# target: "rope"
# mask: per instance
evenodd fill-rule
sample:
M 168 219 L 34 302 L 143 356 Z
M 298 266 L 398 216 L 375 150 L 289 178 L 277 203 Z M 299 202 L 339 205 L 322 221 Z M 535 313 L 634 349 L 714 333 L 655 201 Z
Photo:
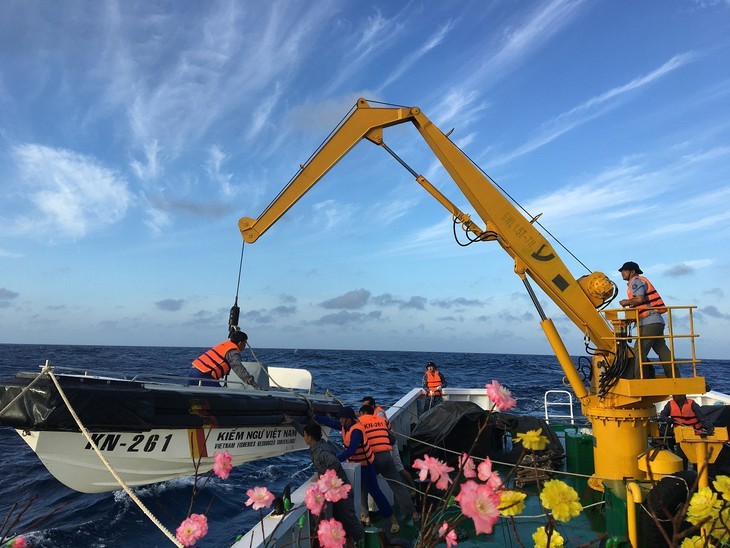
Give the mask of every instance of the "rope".
M 118 483 L 143 512 L 168 538 L 172 543 L 179 547 L 184 547 L 145 506 L 128 486 L 124 482 L 101 452 L 74 410 L 62 389 L 58 381 L 52 372 L 48 360 L 44 369 L 55 385 L 60 395 L 78 426 L 80 430 L 97 455 Z

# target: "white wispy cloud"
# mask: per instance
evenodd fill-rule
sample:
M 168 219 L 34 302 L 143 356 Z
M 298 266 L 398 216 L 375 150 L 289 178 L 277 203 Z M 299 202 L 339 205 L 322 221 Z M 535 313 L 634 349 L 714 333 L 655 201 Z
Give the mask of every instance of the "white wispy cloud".
M 373 62 L 374 58 L 388 49 L 396 40 L 405 27 L 406 18 L 402 14 L 410 8 L 406 7 L 402 11 L 390 18 L 385 18 L 379 10 L 373 15 L 367 18 L 365 26 L 359 32 L 359 38 L 346 58 L 348 62 L 341 66 L 332 80 L 326 87 L 325 95 L 331 95 L 338 91 L 343 84 L 351 79 L 353 75 L 363 71 L 366 65 Z
M 480 82 L 487 82 L 494 83 L 508 72 L 515 69 L 546 42 L 560 32 L 574 20 L 581 10 L 584 0 L 554 0 L 544 4 L 541 4 L 513 29 L 505 30 L 503 38 L 495 51 L 486 51 L 484 56 L 487 60 L 470 80 L 470 86 L 476 88 L 481 87 Z
M 598 117 L 619 106 L 622 100 L 630 93 L 649 85 L 691 61 L 695 57 L 691 54 L 681 54 L 673 57 L 656 69 L 627 83 L 608 90 L 563 113 L 543 124 L 536 134 L 525 143 L 512 151 L 498 156 L 490 161 L 490 165 L 496 166 L 508 163 L 518 157 L 525 155 L 551 142 L 570 130 Z
M 205 168 L 209 178 L 218 185 L 222 193 L 229 197 L 232 193 L 232 185 L 231 183 L 233 175 L 229 173 L 222 172 L 222 166 L 228 157 L 219 146 L 214 145 L 209 148 L 209 157 L 206 163 Z
M 33 206 L 10 220 L 10 232 L 40 236 L 50 239 L 67 238 L 77 239 L 117 222 L 124 217 L 132 199 L 126 180 L 116 172 L 91 157 L 60 148 L 53 148 L 35 144 L 27 144 L 14 147 L 11 152 L 24 188 L 26 198 Z
M 454 25 L 453 20 L 449 20 L 436 31 L 433 35 L 429 37 L 423 45 L 413 52 L 405 56 L 404 58 L 396 67 L 386 79 L 377 89 L 381 93 L 389 85 L 395 81 L 415 64 L 420 59 L 443 42 L 449 32 L 453 29 Z

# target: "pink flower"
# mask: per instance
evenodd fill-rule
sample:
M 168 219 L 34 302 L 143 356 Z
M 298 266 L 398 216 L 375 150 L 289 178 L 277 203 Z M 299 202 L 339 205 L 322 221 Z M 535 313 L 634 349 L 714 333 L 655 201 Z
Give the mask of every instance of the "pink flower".
M 176 531 L 176 539 L 184 546 L 193 546 L 208 533 L 207 518 L 203 515 L 193 514 L 182 522 Z
M 312 483 L 307 489 L 305 495 L 305 503 L 310 512 L 314 515 L 318 516 L 322 511 L 325 501 L 324 494 L 320 491 L 318 483 Z
M 475 530 L 477 534 L 484 533 L 490 534 L 499 516 L 500 496 L 487 484 L 479 484 L 471 480 L 469 480 L 462 485 L 460 493 L 455 499 L 460 504 L 462 513 L 473 520 L 475 525 Z
M 481 481 L 487 482 L 490 487 L 494 490 L 496 490 L 501 487 L 503 482 L 497 472 L 492 470 L 492 463 L 489 457 L 486 457 L 484 461 L 480 463 L 477 468 L 478 476 Z
M 247 506 L 253 505 L 253 509 L 257 510 L 270 507 L 275 498 L 273 494 L 265 487 L 259 487 L 257 486 L 252 489 L 247 490 L 248 499 L 245 504 Z
M 213 470 L 216 475 L 220 478 L 225 480 L 229 477 L 232 466 L 232 459 L 230 454 L 226 451 L 222 452 L 217 452 L 214 456 L 214 461 Z
M 317 483 L 319 489 L 324 495 L 326 500 L 332 502 L 336 502 L 340 500 L 346 499 L 351 488 L 350 484 L 344 484 L 341 478 L 336 473 L 334 470 L 330 469 L 321 475 Z
M 491 384 L 485 385 L 488 397 L 499 411 L 506 411 L 514 407 L 517 403 L 516 399 L 513 398 L 510 391 L 503 387 L 497 380 L 493 380 Z
M 12 548 L 26 548 L 27 544 L 26 540 L 22 537 L 16 537 L 9 546 Z
M 333 518 L 329 520 L 322 520 L 319 525 L 317 533 L 318 539 L 323 548 L 336 548 L 344 546 L 346 541 L 346 537 L 344 529 L 341 523 Z
M 427 476 L 431 482 L 436 482 L 436 487 L 442 490 L 446 489 L 451 482 L 451 478 L 448 476 L 448 472 L 455 470 L 438 459 L 425 455 L 423 459 L 416 459 L 413 464 L 413 468 L 420 470 L 419 477 L 420 481 L 425 481 Z
M 208 530 L 207 517 L 203 514 L 193 514 L 187 519 L 193 520 L 198 526 L 200 533 L 199 539 L 200 538 L 208 534 Z
M 477 476 L 475 464 L 472 458 L 465 453 L 463 453 L 459 458 L 459 465 L 465 478 L 472 478 Z
M 456 533 L 454 529 L 449 530 L 449 526 L 448 522 L 444 521 L 438 532 L 439 537 L 445 537 L 447 548 L 458 545 Z

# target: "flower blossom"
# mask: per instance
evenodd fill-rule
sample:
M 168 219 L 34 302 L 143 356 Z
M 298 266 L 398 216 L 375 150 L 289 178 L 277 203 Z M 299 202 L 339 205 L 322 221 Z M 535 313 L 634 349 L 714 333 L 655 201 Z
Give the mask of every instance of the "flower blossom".
M 5 545 L 9 547 L 10 548 L 25 548 L 27 547 L 27 543 L 24 537 L 17 536 L 9 543 Z
M 193 514 L 184 520 L 176 530 L 176 538 L 184 547 L 193 546 L 208 533 L 207 519 L 205 515 L 197 514 Z
M 439 537 L 443 537 L 445 540 L 447 548 L 458 545 L 456 533 L 454 529 L 449 530 L 449 523 L 446 521 L 444 521 L 438 532 Z
M 438 459 L 425 455 L 423 459 L 416 459 L 413 463 L 412 467 L 420 470 L 419 475 L 420 481 L 425 481 L 428 475 L 430 482 L 436 482 L 436 489 L 445 490 L 452 481 L 448 474 L 455 469 L 447 465 Z
M 222 452 L 217 452 L 214 456 L 214 461 L 213 470 L 216 475 L 220 478 L 224 480 L 228 478 L 232 469 L 232 458 L 230 454 L 226 451 Z
M 544 526 L 538 528 L 532 536 L 535 546 L 535 548 L 546 548 L 548 540 L 547 533 Z M 564 538 L 555 530 L 553 530 L 550 539 L 550 548 L 560 548 L 564 546 Z
M 542 504 L 545 508 L 552 510 L 553 517 L 557 520 L 565 522 L 579 515 L 582 509 L 577 492 L 561 480 L 550 480 L 544 483 L 540 497 Z
M 468 478 L 472 478 L 477 476 L 476 467 L 474 461 L 471 456 L 464 453 L 459 458 L 459 466 L 462 470 L 463 476 L 468 479 Z
M 516 399 L 512 397 L 511 392 L 502 386 L 497 380 L 493 380 L 491 384 L 486 384 L 485 387 L 489 398 L 498 410 L 503 412 L 508 410 L 515 406 L 517 403 Z
M 257 486 L 253 489 L 249 489 L 246 493 L 249 498 L 244 505 L 249 506 L 253 506 L 253 510 L 257 510 L 270 507 L 276 497 L 265 487 L 259 487 Z
M 706 539 L 698 535 L 683 539 L 682 544 L 681 542 L 680 548 L 704 548 L 706 544 Z
M 319 516 L 325 503 L 325 496 L 319 488 L 318 483 L 312 483 L 307 489 L 305 495 L 305 503 L 310 512 L 314 515 Z
M 502 516 L 514 516 L 522 513 L 525 507 L 525 502 L 526 494 L 517 491 L 507 490 L 499 492 L 500 498 L 500 502 L 499 509 Z
M 454 498 L 460 505 L 462 514 L 474 520 L 475 530 L 477 534 L 484 533 L 490 534 L 499 516 L 500 497 L 488 484 L 479 484 L 471 480 L 467 480 L 462 486 L 459 495 Z
M 722 495 L 722 498 L 726 501 L 730 501 L 730 477 L 723 475 L 718 475 L 714 481 L 713 480 L 713 485 L 718 493 Z
M 345 484 L 333 469 L 329 469 L 322 475 L 321 475 L 317 483 L 319 490 L 323 493 L 326 500 L 332 502 L 336 502 L 340 500 L 346 499 L 351 489 L 350 484 Z
M 480 480 L 488 483 L 492 489 L 496 490 L 501 487 L 502 481 L 498 473 L 492 470 L 492 463 L 490 458 L 486 457 L 484 461 L 481 462 L 477 468 L 478 476 Z
M 518 433 L 516 436 L 517 441 L 522 444 L 526 449 L 535 450 L 544 450 L 548 443 L 548 439 L 542 435 L 542 428 L 535 430 L 531 430 L 524 433 Z
M 703 487 L 692 496 L 688 510 L 686 520 L 695 525 L 696 525 L 710 517 L 710 520 L 716 519 L 719 515 L 721 501 L 717 501 L 717 493 L 715 493 L 708 487 Z
M 319 541 L 323 548 L 338 548 L 344 546 L 346 542 L 346 535 L 342 524 L 334 518 L 327 520 L 322 520 L 318 526 L 317 535 Z

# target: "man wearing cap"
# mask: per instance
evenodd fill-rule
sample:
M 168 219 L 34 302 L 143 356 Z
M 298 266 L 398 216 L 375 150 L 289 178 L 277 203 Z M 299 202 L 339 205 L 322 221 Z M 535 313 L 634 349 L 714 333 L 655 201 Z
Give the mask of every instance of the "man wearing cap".
M 425 408 L 426 412 L 442 402 L 442 391 L 447 385 L 446 380 L 442 373 L 438 371 L 435 362 L 429 361 L 426 365 L 426 370 L 422 382 L 422 394 L 427 397 Z
M 636 315 L 627 314 L 627 318 L 638 318 L 637 339 L 634 349 L 635 358 L 634 373 L 634 378 L 639 378 L 639 354 L 641 358 L 641 364 L 648 365 L 644 370 L 644 378 L 654 378 L 654 371 L 648 358 L 649 351 L 653 349 L 662 363 L 666 378 L 681 376 L 675 366 L 673 375 L 671 361 L 671 352 L 663 338 L 665 324 L 662 314 L 666 312 L 665 304 L 654 287 L 648 279 L 642 276 L 643 272 L 635 261 L 627 261 L 618 269 L 622 276 L 623 280 L 627 281 L 627 298 L 620 301 L 621 307 L 629 307 L 636 310 Z
M 247 334 L 236 328 L 231 330 L 228 340 L 220 343 L 199 356 L 193 361 L 188 373 L 188 385 L 215 386 L 220 386 L 219 380 L 228 375 L 231 369 L 247 384 L 256 389 L 260 389 L 253 377 L 242 364 L 241 352 L 247 345 Z

